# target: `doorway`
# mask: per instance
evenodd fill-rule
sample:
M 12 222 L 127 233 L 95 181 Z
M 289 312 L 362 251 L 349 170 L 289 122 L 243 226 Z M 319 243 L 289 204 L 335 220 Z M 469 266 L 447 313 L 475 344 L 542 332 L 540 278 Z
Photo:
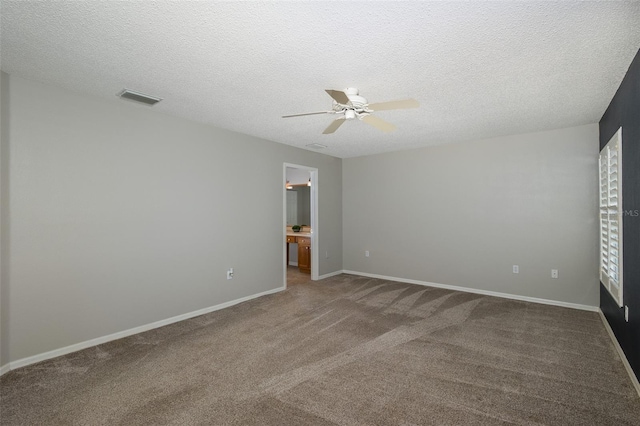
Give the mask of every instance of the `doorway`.
M 283 259 L 284 287 L 288 287 L 288 276 L 291 275 L 291 284 L 308 280 L 318 280 L 319 272 L 318 238 L 319 234 L 318 221 L 318 168 L 288 163 L 283 163 Z M 298 248 L 298 239 L 305 250 L 309 250 L 310 273 L 301 273 L 297 263 L 296 251 L 290 249 L 294 246 Z M 306 225 L 299 233 L 291 231 L 292 225 Z M 291 250 L 292 256 L 296 258 L 290 265 L 288 248 Z M 287 208 L 296 203 L 295 213 Z M 306 260 L 306 253 L 300 258 Z M 297 195 L 287 195 L 293 192 Z M 288 239 L 293 243 L 287 243 Z M 304 266 L 300 265 L 304 271 Z

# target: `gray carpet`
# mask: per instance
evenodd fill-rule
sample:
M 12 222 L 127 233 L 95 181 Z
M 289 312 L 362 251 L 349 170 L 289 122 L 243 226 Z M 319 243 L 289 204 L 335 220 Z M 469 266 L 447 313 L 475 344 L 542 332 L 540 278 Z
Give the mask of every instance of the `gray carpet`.
M 287 286 L 290 287 L 294 285 L 303 284 L 307 283 L 311 280 L 311 275 L 306 273 L 300 272 L 298 266 L 287 266 Z
M 581 311 L 341 274 L 323 281 L 292 286 L 289 290 L 165 327 L 10 372 L 1 378 L 1 425 L 139 425 L 144 424 L 207 425 L 483 425 L 506 424 L 585 425 L 640 425 L 640 401 L 597 314 Z

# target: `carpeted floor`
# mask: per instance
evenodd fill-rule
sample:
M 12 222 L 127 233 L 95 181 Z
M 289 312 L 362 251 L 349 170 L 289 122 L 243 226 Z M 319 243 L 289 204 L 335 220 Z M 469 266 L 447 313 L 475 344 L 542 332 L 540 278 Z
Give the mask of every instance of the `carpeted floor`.
M 311 275 L 306 273 L 300 272 L 297 266 L 287 266 L 287 287 L 290 287 L 294 285 L 309 283 L 311 279 Z
M 323 281 L 291 286 L 288 290 L 165 327 L 10 372 L 1 378 L 1 425 L 213 425 L 485 425 L 504 424 L 587 425 L 640 425 L 640 401 L 597 314 L 593 313 L 341 274 Z

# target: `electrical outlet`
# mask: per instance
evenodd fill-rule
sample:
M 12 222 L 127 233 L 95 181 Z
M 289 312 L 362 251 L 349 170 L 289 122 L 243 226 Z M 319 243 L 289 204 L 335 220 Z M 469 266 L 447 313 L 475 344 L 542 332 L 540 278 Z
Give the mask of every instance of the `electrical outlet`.
M 234 273 L 234 272 L 233 268 L 230 268 L 227 272 L 227 279 L 229 280 L 233 279 Z
M 558 270 L 556 269 L 552 269 L 551 272 L 551 276 L 553 279 L 557 279 L 558 277 Z
M 513 265 L 513 272 L 514 274 L 518 274 L 519 272 L 519 265 Z
M 365 252 L 365 257 L 370 257 L 370 253 L 367 249 Z
M 628 322 L 629 322 L 629 308 L 626 304 L 625 306 L 624 312 L 625 316 L 625 321 Z

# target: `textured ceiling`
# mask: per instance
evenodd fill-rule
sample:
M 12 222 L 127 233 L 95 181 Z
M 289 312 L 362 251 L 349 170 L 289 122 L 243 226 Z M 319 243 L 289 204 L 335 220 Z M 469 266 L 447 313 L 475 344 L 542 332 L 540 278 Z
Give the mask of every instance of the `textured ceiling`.
M 249 2 L 115 2 L 111 1 L 37 2 L 1 0 L 1 68 L 8 73 L 120 102 L 114 95 L 124 87 L 165 98 L 154 110 L 299 147 L 316 142 L 329 147 L 321 151 L 342 158 L 438 144 L 599 122 L 640 45 L 640 2 Z M 282 115 L 330 109 L 332 100 L 323 89 L 342 89 L 355 86 L 371 103 L 413 97 L 422 105 L 417 109 L 377 112 L 378 116 L 398 126 L 394 133 L 384 133 L 357 120 L 345 123 L 334 135 L 321 134 L 334 116 L 320 115 L 283 119 Z

